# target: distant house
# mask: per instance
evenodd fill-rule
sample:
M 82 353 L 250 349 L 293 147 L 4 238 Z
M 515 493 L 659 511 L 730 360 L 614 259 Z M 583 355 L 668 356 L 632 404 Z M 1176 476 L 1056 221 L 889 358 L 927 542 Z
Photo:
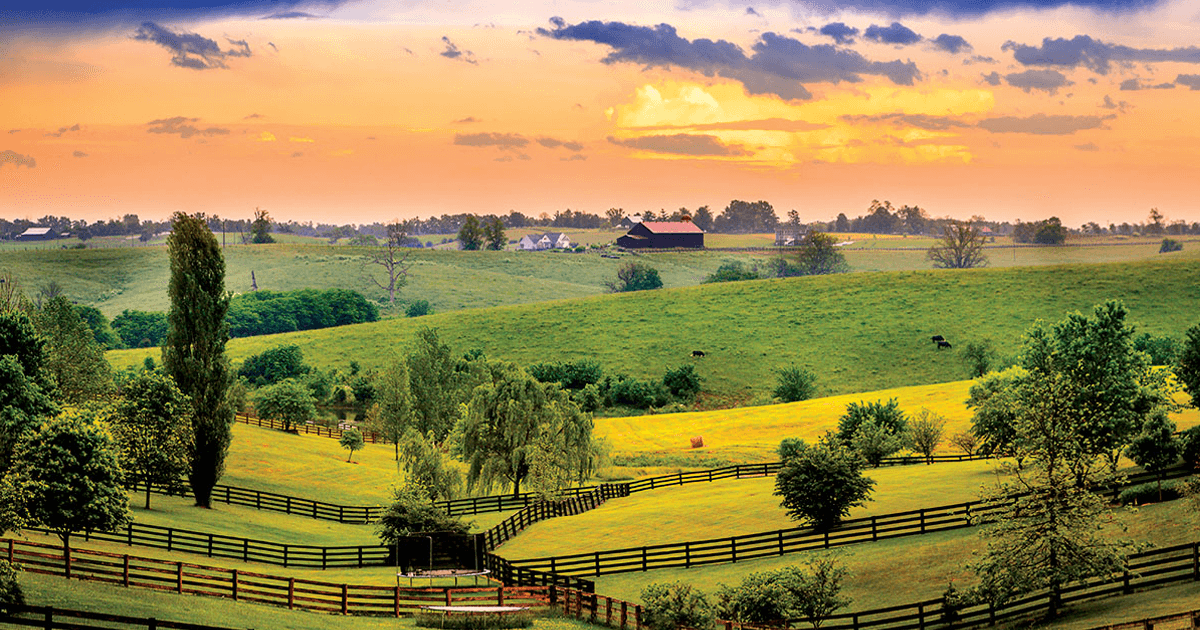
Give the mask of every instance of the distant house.
M 517 244 L 517 248 L 522 250 L 535 251 L 551 249 L 565 249 L 570 248 L 572 244 L 568 236 L 564 233 L 547 233 L 545 234 L 533 234 L 522 237 Z
M 808 230 L 802 227 L 790 225 L 781 225 L 776 228 L 775 235 L 775 246 L 798 246 L 808 236 Z
M 31 227 L 14 238 L 18 241 L 31 241 L 52 240 L 58 238 L 58 234 L 52 228 L 46 227 Z
M 659 222 L 645 221 L 638 223 L 631 228 L 626 235 L 622 236 L 617 239 L 618 246 L 632 249 L 639 248 L 704 248 L 704 231 L 689 220 L 683 220 L 675 222 Z
M 640 214 L 638 215 L 626 216 L 618 223 L 617 227 L 627 230 L 644 221 Z

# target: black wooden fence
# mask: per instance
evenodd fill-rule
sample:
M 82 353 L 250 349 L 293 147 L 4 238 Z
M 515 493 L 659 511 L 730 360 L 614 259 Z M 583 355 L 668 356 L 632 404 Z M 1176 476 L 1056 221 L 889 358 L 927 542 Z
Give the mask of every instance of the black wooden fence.
M 1001 509 L 1002 505 L 996 502 L 973 501 L 923 509 L 845 520 L 837 528 L 824 532 L 816 532 L 809 528 L 790 528 L 736 536 L 597 551 L 548 557 L 509 560 L 515 567 L 579 576 L 594 576 L 668 568 L 687 568 L 709 564 L 728 563 L 805 551 L 969 527 L 978 524 Z M 1143 472 L 1130 475 L 1123 487 L 1149 482 L 1159 478 L 1155 474 Z M 1191 475 L 1190 469 L 1182 467 L 1164 473 L 1165 478 L 1176 478 Z M 1110 489 L 1115 498 L 1121 487 Z
M 7 605 L 7 611 L 0 610 L 0 627 L 27 627 L 48 630 L 111 630 L 115 629 L 126 630 L 144 629 L 149 630 L 167 629 L 188 630 L 231 630 L 222 627 L 164 620 L 153 618 L 140 618 L 108 613 L 99 613 L 48 607 L 22 606 Z

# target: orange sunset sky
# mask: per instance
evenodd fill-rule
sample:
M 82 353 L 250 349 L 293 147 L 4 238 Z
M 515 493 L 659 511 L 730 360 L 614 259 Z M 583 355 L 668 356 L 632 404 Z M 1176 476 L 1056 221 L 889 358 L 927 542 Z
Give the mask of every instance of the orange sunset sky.
M 931 2 L 927 0 L 594 2 L 583 0 L 320 2 L 190 0 L 69 2 L 62 0 L 6 0 L 0 4 L 0 216 L 12 219 L 57 214 L 92 220 L 132 213 L 160 219 L 177 210 L 249 218 L 257 206 L 281 220 L 358 223 L 459 212 L 540 214 L 568 208 L 590 212 L 708 206 L 718 211 L 732 199 L 769 200 L 780 214 L 795 208 L 806 221 L 863 214 L 873 198 L 924 207 L 931 216 L 1034 220 L 1056 214 L 1068 225 L 1144 220 L 1154 206 L 1170 220 L 1200 221 L 1200 47 L 1200 0 L 1141 2 Z

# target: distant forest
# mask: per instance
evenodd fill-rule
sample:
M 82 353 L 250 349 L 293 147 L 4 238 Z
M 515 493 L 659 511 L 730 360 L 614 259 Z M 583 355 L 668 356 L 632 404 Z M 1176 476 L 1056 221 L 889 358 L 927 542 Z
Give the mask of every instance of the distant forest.
M 840 212 L 833 221 L 805 221 L 796 210 L 779 215 L 769 202 L 734 200 L 716 214 L 707 206 L 690 209 L 647 211 L 628 214 L 622 208 L 611 208 L 601 215 L 567 209 L 553 214 L 543 213 L 535 217 L 514 210 L 506 214 L 474 215 L 483 220 L 499 217 L 505 228 L 587 229 L 615 227 L 627 216 L 635 216 L 648 221 L 673 221 L 686 215 L 708 233 L 770 233 L 782 226 L 823 231 L 886 234 L 940 234 L 945 225 L 957 219 L 931 217 L 918 206 L 893 207 L 890 202 L 873 201 L 862 215 L 851 218 Z M 1169 221 L 1156 209 L 1152 209 L 1144 222 L 1101 225 L 1091 221 L 1077 228 L 1067 228 L 1055 217 L 1027 222 L 998 222 L 975 216 L 968 219 L 982 229 L 986 228 L 996 235 L 1011 235 L 1019 242 L 1043 242 L 1038 236 L 1056 233 L 1131 235 L 1200 235 L 1200 222 Z M 10 240 L 30 227 L 50 227 L 60 234 L 73 236 L 84 240 L 105 236 L 135 236 L 144 242 L 170 229 L 169 221 L 142 220 L 135 214 L 127 214 L 120 218 L 91 222 L 67 217 L 46 216 L 36 220 L 17 219 L 11 221 L 0 218 L 0 239 Z M 334 244 L 343 239 L 367 245 L 386 237 L 388 225 L 381 223 L 343 225 L 289 221 L 271 221 L 271 232 L 323 238 Z M 402 222 L 410 247 L 431 246 L 433 241 L 419 238 L 428 235 L 454 235 L 460 230 L 469 213 L 410 219 Z M 210 217 L 207 222 L 214 233 L 222 233 L 233 242 L 250 242 L 253 218 L 233 219 Z

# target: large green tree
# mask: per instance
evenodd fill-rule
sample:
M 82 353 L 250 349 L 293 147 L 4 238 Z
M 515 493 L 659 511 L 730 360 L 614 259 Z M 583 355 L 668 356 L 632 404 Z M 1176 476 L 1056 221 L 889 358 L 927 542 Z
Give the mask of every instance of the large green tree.
M 1200 324 L 1188 329 L 1182 350 L 1179 354 L 1175 368 L 1175 374 L 1191 397 L 1192 406 L 1200 407 Z
M 224 349 L 229 337 L 225 319 L 231 298 L 225 290 L 225 262 L 219 245 L 201 217 L 177 212 L 173 218 L 173 229 L 167 240 L 171 273 L 168 289 L 171 305 L 168 317 L 169 329 L 163 352 L 163 364 L 181 390 L 192 401 L 189 480 L 197 506 L 211 508 L 211 492 L 223 473 L 225 459 L 232 435 L 233 411 L 226 394 L 231 381 L 231 371 Z
M 849 272 L 849 267 L 842 253 L 836 246 L 836 239 L 828 234 L 812 231 L 797 250 L 796 263 L 800 275 L 820 275 Z
M 44 367 L 56 380 L 59 392 L 64 402 L 75 404 L 99 398 L 109 392 L 112 384 L 111 369 L 104 356 L 104 349 L 96 341 L 93 332 L 81 318 L 74 306 L 64 296 L 57 296 L 46 301 L 34 317 L 35 328 L 47 341 Z
M 539 382 L 517 366 L 510 364 L 498 364 L 492 371 L 492 379 L 475 388 L 461 419 L 459 448 L 468 466 L 468 482 L 475 487 L 489 488 L 496 484 L 511 485 L 514 495 L 520 494 L 522 482 L 536 473 L 535 483 L 539 490 L 551 494 L 568 483 L 582 481 L 592 469 L 592 419 L 579 408 L 557 384 Z
M 990 496 L 1004 507 L 982 533 L 988 541 L 987 550 L 973 566 L 979 577 L 982 596 L 1001 603 L 1017 594 L 1045 587 L 1052 591 L 1050 615 L 1057 614 L 1059 590 L 1070 583 L 1124 569 L 1124 546 L 1104 533 L 1105 512 L 1102 500 L 1091 490 L 1105 481 L 1100 463 L 1109 455 L 1109 449 L 1128 442 L 1130 427 L 1141 428 L 1147 414 L 1161 414 L 1168 394 L 1154 378 L 1149 378 L 1144 355 L 1133 352 L 1124 323 L 1125 309 L 1117 302 L 1097 306 L 1091 319 L 1075 312 L 1050 327 L 1040 322 L 1026 333 L 1022 355 L 1022 372 L 1015 372 L 1007 395 L 1013 420 L 1012 450 L 1027 461 L 1025 467 L 1013 468 Z
M 190 401 L 179 389 L 169 375 L 157 370 L 143 370 L 121 382 L 111 418 L 112 430 L 119 446 L 121 466 L 129 479 L 145 485 L 145 508 L 149 511 L 151 502 L 151 483 L 175 492 L 184 490 L 182 480 L 188 472 L 188 443 L 191 438 Z
M 316 418 L 315 400 L 309 389 L 301 383 L 293 379 L 286 379 L 280 382 L 259 389 L 253 396 L 255 410 L 260 418 L 282 421 L 285 431 L 290 431 L 296 426 L 306 423 Z
M 396 462 L 400 461 L 400 445 L 409 431 L 418 432 L 414 424 L 414 399 L 412 395 L 408 365 L 403 358 L 393 357 L 388 363 L 383 372 L 379 374 L 376 385 L 376 403 L 369 422 L 371 430 L 393 444 Z
M 812 446 L 801 443 L 790 443 L 786 449 L 781 445 L 781 453 L 786 453 L 782 466 L 776 478 L 775 495 L 782 497 L 781 503 L 791 518 L 808 522 L 815 530 L 822 531 L 832 529 L 847 515 L 852 507 L 863 505 L 867 501 L 875 482 L 863 475 L 864 460 L 828 433 Z
M 40 418 L 58 412 L 54 398 L 57 394 L 53 381 L 43 367 L 45 360 L 45 342 L 37 333 L 28 317 L 19 310 L 0 311 L 0 475 L 9 467 L 16 442 L 22 435 L 36 427 Z
M 965 269 L 986 266 L 988 257 L 983 253 L 984 239 L 979 229 L 970 222 L 951 221 L 944 227 L 942 237 L 927 252 L 927 258 L 938 268 Z
M 502 220 L 496 217 L 492 217 L 484 222 L 482 228 L 482 235 L 486 249 L 497 251 L 503 250 L 508 243 L 505 230 Z
M 63 544 L 64 557 L 68 554 L 71 536 L 76 532 L 112 531 L 128 522 L 127 496 L 122 486 L 123 476 L 118 461 L 118 447 L 94 410 L 69 410 L 46 422 L 19 442 L 12 465 L 0 485 L 0 499 L 16 505 L 19 512 L 29 524 L 45 527 L 59 536 Z
M 412 401 L 413 427 L 422 435 L 432 434 L 437 443 L 444 442 L 455 422 L 461 397 L 460 390 L 461 375 L 456 369 L 456 363 L 449 346 L 440 340 L 436 330 L 426 327 L 418 330 L 411 350 L 406 357 Z
M 484 243 L 485 233 L 478 218 L 474 215 L 467 215 L 457 235 L 462 250 L 480 250 Z

